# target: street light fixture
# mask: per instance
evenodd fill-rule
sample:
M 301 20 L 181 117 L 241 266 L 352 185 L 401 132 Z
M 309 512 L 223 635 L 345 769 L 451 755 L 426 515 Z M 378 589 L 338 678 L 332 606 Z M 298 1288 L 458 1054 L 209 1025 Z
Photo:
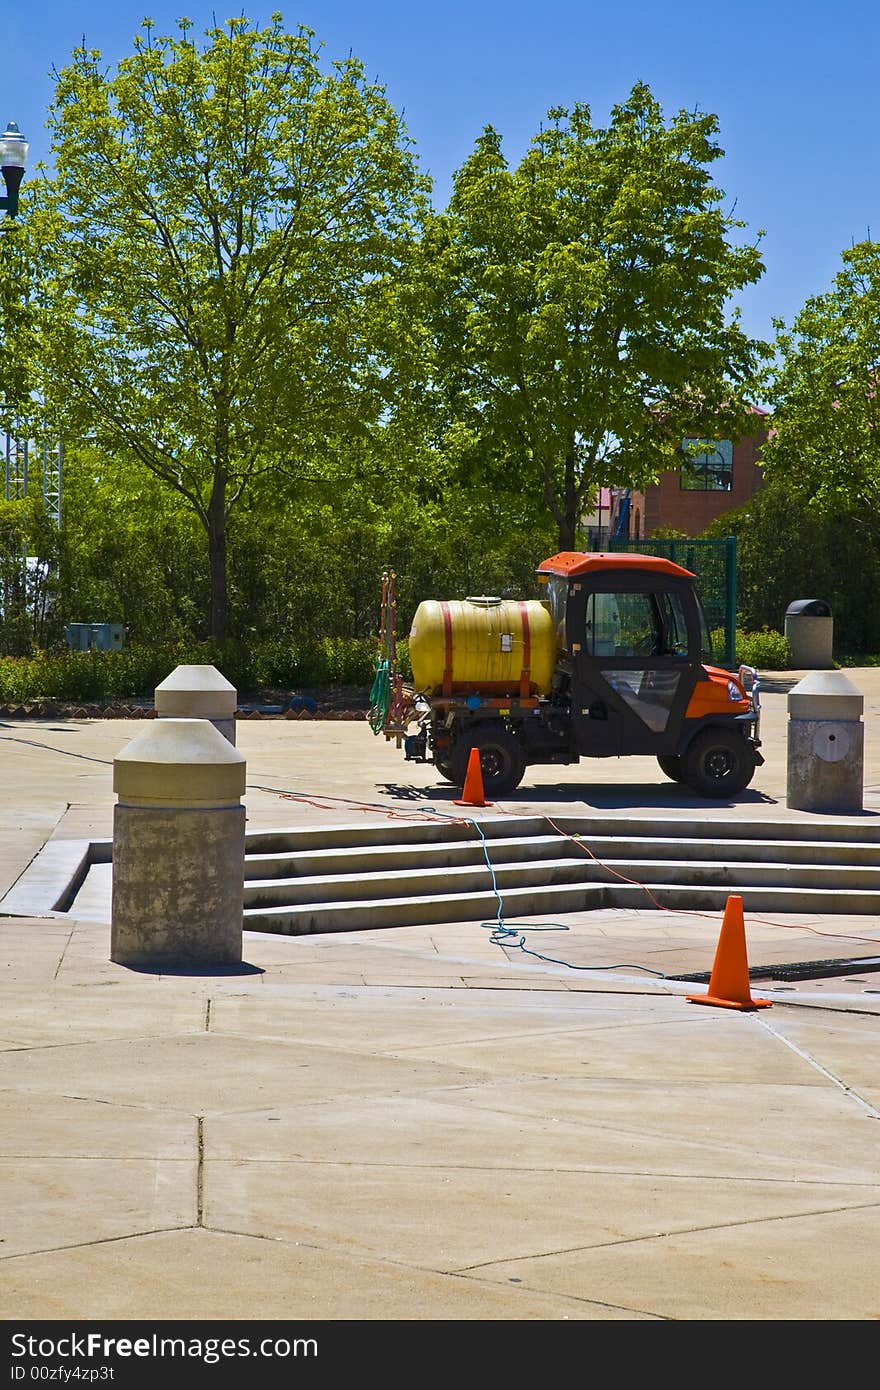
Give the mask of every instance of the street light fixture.
M 7 192 L 7 197 L 0 199 L 0 210 L 5 210 L 8 216 L 15 216 L 18 210 L 19 190 L 25 168 L 28 150 L 28 143 L 23 136 L 14 122 L 10 122 L 5 132 L 0 137 L 0 168 Z

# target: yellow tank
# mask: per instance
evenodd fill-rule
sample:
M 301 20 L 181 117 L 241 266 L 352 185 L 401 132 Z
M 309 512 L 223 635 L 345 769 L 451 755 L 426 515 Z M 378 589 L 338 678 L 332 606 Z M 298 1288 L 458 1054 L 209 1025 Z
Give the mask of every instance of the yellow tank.
M 548 607 L 540 601 L 511 600 L 492 597 L 473 597 L 462 600 L 425 600 L 417 608 L 409 636 L 409 650 L 415 691 L 427 694 L 539 695 L 548 693 L 556 659 L 556 634 Z

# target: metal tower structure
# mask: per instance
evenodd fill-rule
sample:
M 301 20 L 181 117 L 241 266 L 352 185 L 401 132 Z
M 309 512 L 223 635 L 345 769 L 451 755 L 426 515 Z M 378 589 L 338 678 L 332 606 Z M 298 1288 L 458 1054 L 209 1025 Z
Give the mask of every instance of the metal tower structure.
M 44 510 L 53 520 L 56 527 L 60 528 L 61 522 L 62 490 L 63 460 L 63 447 L 60 440 L 52 446 L 44 444 L 42 449 L 43 493 Z
M 29 446 L 28 442 L 7 434 L 5 441 L 5 500 L 22 500 L 28 495 L 29 471 Z
M 5 500 L 24 500 L 30 493 L 35 467 L 40 471 L 44 509 L 58 527 L 61 522 L 63 451 L 60 441 L 53 445 L 44 444 L 40 447 L 7 433 L 5 437 Z

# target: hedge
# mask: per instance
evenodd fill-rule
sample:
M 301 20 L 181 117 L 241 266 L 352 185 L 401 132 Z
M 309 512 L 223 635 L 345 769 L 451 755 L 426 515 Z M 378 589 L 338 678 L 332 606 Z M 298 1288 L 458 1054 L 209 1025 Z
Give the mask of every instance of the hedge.
M 252 644 L 207 642 L 158 646 L 134 643 L 120 652 L 42 652 L 32 657 L 0 657 L 0 703 L 22 703 L 43 699 L 81 702 L 120 699 L 152 699 L 155 687 L 180 664 L 213 664 L 240 693 L 262 689 L 296 690 L 300 688 L 333 685 L 371 686 L 379 653 L 375 638 L 324 638 L 308 643 L 275 641 Z M 736 662 L 767 670 L 782 670 L 790 667 L 790 646 L 784 635 L 768 629 L 757 632 L 736 631 Z M 412 678 L 405 639 L 398 646 L 399 666 L 405 679 Z M 713 643 L 723 647 L 723 633 L 713 633 Z
M 0 703 L 23 702 L 45 699 L 82 702 L 125 698 L 152 699 L 155 687 L 180 664 L 213 664 L 240 693 L 268 688 L 289 690 L 330 685 L 371 686 L 378 655 L 376 639 L 323 638 L 310 643 L 268 642 L 251 645 L 209 642 L 160 646 L 133 644 L 119 652 L 42 652 L 32 657 L 0 657 Z M 400 663 L 404 676 L 410 676 L 405 642 L 401 644 Z
M 736 628 L 735 635 L 735 659 L 737 663 L 751 666 L 759 670 L 784 670 L 789 668 L 791 663 L 791 653 L 789 641 L 783 634 L 768 628 L 757 631 L 747 632 Z M 725 636 L 723 629 L 712 632 L 713 649 L 724 650 Z

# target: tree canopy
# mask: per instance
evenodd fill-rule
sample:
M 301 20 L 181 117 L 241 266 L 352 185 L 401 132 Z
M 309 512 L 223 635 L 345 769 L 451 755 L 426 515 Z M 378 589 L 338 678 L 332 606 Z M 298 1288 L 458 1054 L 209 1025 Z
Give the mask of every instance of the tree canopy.
M 667 120 L 647 86 L 638 84 L 601 127 L 585 105 L 553 110 L 517 167 L 508 166 L 499 132 L 487 126 L 457 176 L 448 209 L 434 213 L 401 117 L 354 57 L 326 65 L 310 29 L 289 33 L 275 15 L 264 29 L 236 18 L 196 39 L 183 19 L 176 37 L 157 37 L 150 20 L 115 70 L 84 46 L 58 74 L 49 118 L 54 168 L 27 179 L 19 220 L 0 229 L 16 254 L 0 258 L 0 324 L 14 360 L 0 382 L 0 418 L 65 445 L 66 513 L 54 631 L 66 620 L 125 621 L 138 642 L 166 633 L 256 641 L 364 634 L 375 629 L 381 572 L 396 569 L 402 616 L 430 592 L 486 592 L 530 584 L 536 563 L 555 547 L 572 548 L 599 486 L 640 487 L 671 463 L 684 437 L 733 437 L 751 425 L 747 407 L 767 348 L 746 336 L 731 302 L 764 271 L 756 242 L 747 242 L 710 175 L 719 150 L 716 117 L 683 111 Z
M 764 272 L 756 244 L 734 245 L 733 235 L 743 224 L 726 214 L 708 168 L 723 153 L 715 142 L 717 117 L 681 111 L 668 122 L 647 86 L 638 83 L 604 128 L 594 124 L 588 106 L 553 110 L 517 168 L 508 167 L 499 132 L 487 126 L 457 176 L 449 209 L 431 220 L 421 247 L 422 290 L 432 349 L 429 368 L 435 409 L 442 415 L 444 448 L 456 450 L 471 470 L 494 470 L 497 476 L 534 491 L 556 524 L 561 548 L 574 548 L 581 517 L 601 485 L 640 486 L 668 465 L 684 434 L 740 435 L 747 425 L 746 408 L 766 347 L 748 338 L 728 301 Z
M 31 192 L 30 233 L 44 311 L 40 354 L 44 396 L 67 433 L 147 468 L 191 507 L 207 535 L 211 579 L 210 635 L 223 638 L 227 625 L 226 553 L 229 518 L 259 473 L 270 468 L 305 471 L 319 465 L 327 440 L 357 440 L 380 418 L 388 400 L 388 363 L 395 334 L 388 293 L 407 251 L 424 186 L 400 117 L 353 56 L 322 70 L 311 30 L 286 33 L 278 15 L 262 30 L 242 18 L 208 31 L 200 48 L 183 20 L 178 37 L 156 37 L 148 20 L 130 55 L 110 74 L 97 51 L 79 48 L 58 76 L 50 117 L 55 171 Z
M 867 240 L 843 252 L 842 265 L 829 292 L 809 298 L 789 330 L 778 324 L 778 362 L 772 386 L 773 433 L 763 452 L 763 464 L 769 478 L 779 479 L 823 511 L 860 511 L 862 522 L 880 542 L 880 266 L 880 246 Z
M 0 356 L 0 426 L 6 429 L 29 420 L 32 408 L 31 395 L 34 384 L 34 370 L 37 354 L 34 307 L 31 300 L 32 266 L 29 241 L 25 229 L 11 217 L 1 217 L 0 222 L 0 340 L 3 350 Z

